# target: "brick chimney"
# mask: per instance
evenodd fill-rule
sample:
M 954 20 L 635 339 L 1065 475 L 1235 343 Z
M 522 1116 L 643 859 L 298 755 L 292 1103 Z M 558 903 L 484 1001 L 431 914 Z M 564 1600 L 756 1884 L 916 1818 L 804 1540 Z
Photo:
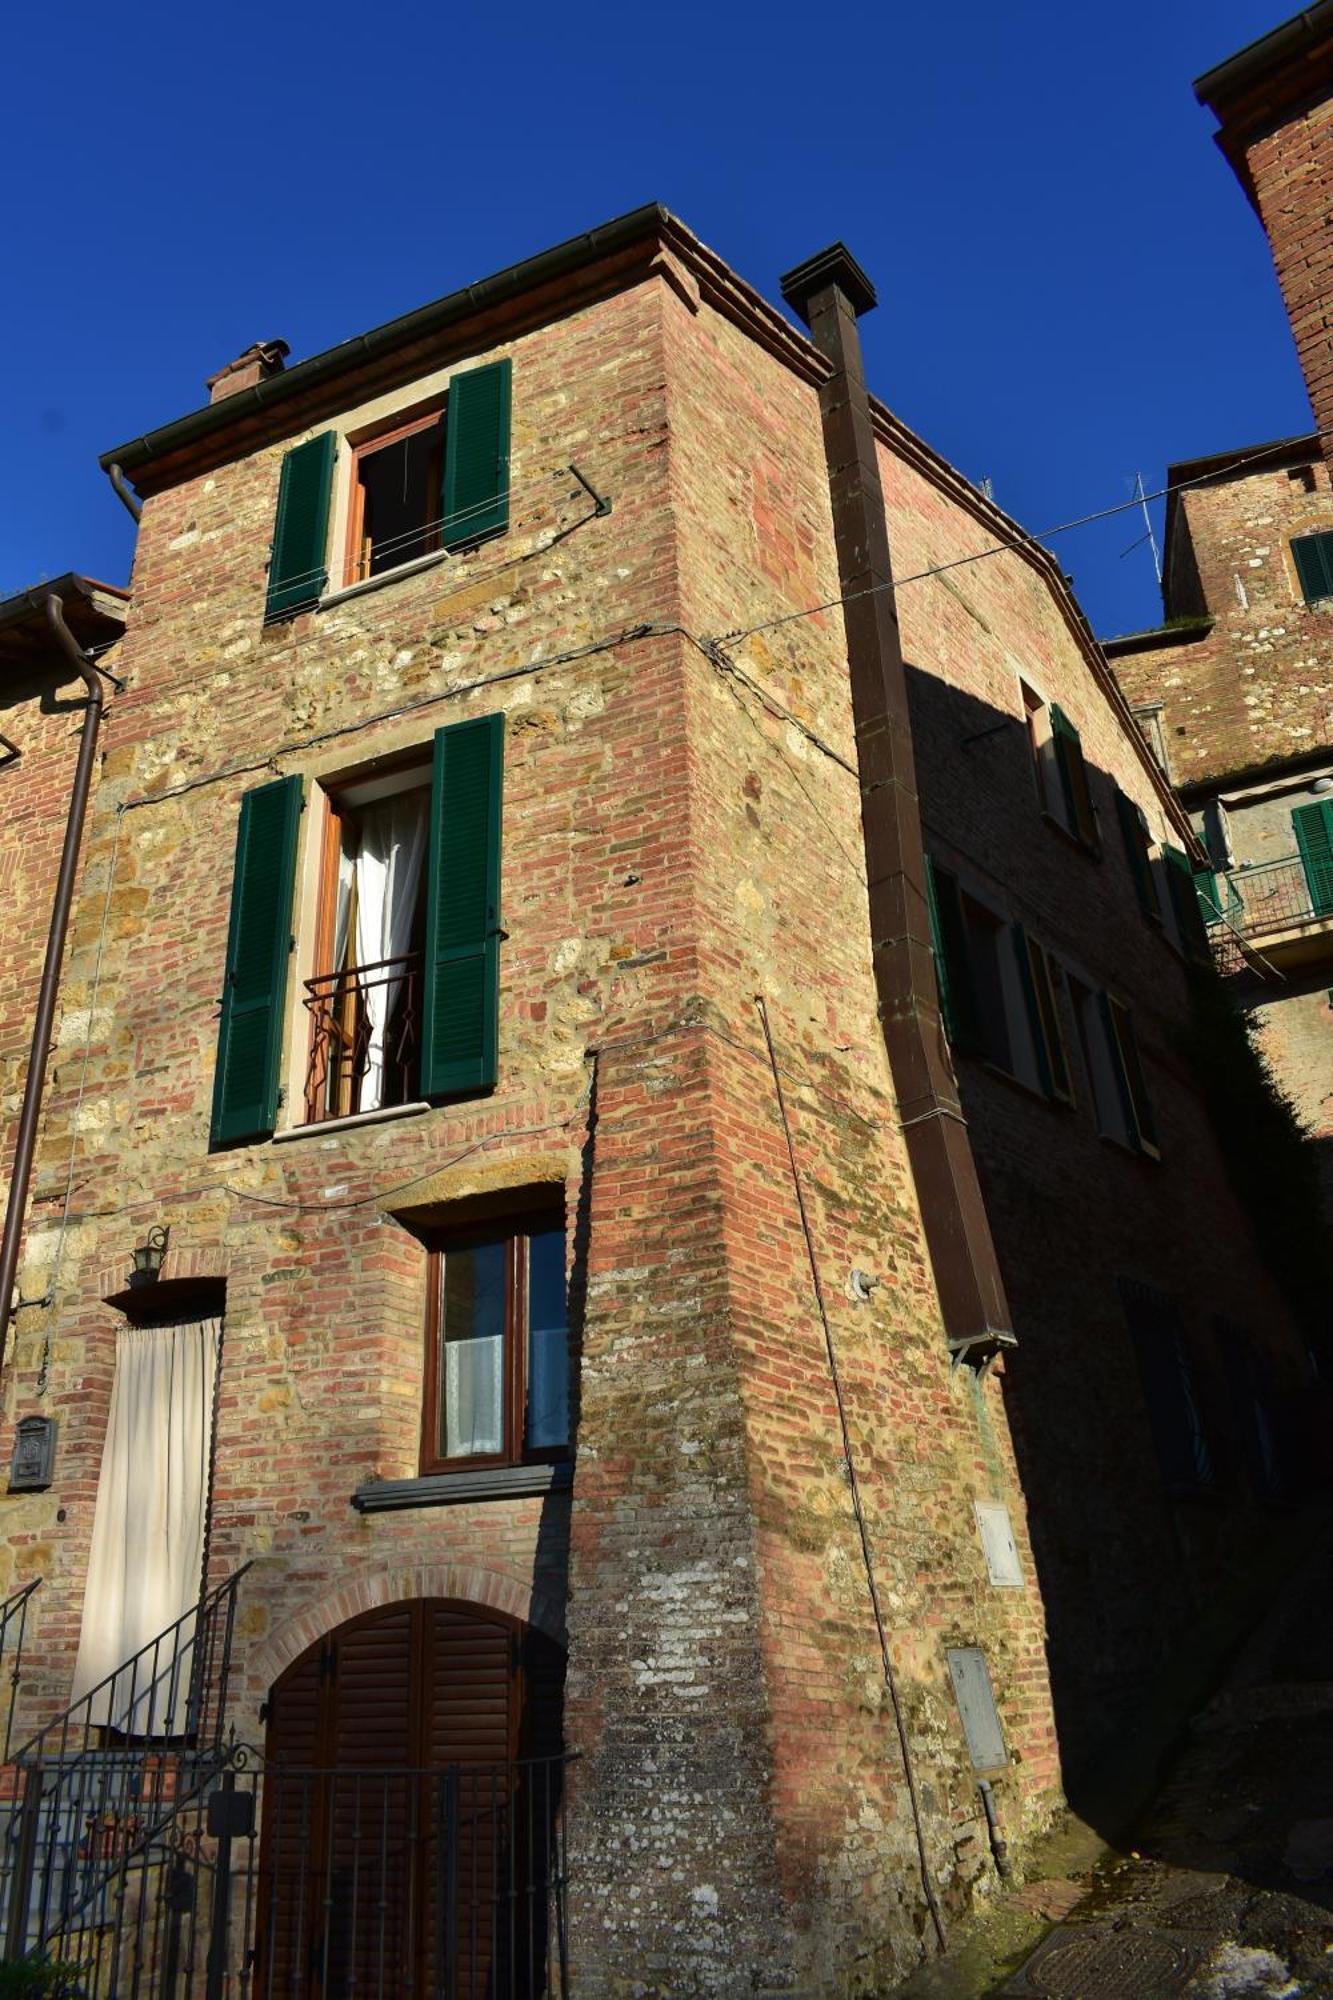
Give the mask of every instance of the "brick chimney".
M 1215 136 L 1257 212 L 1269 242 L 1312 407 L 1327 463 L 1333 472 L 1333 0 L 1320 0 L 1195 80 L 1195 96 L 1214 111 L 1220 127 Z
M 254 343 L 206 381 L 211 402 L 216 402 L 241 390 L 251 387 L 283 370 L 286 356 L 290 351 L 289 344 L 282 339 Z

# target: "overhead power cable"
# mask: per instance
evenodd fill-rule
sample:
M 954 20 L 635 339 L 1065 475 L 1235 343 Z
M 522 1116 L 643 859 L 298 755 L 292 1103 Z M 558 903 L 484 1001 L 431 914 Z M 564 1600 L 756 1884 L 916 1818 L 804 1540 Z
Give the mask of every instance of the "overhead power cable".
M 1022 531 L 1016 538 L 856 591 L 839 595 L 803 608 L 716 635 L 716 644 L 732 644 L 870 596 L 897 589 L 994 556 L 1031 548 L 1059 535 L 1132 509 L 1142 508 L 1146 502 L 1217 480 L 1237 470 L 1272 457 L 1289 446 L 1287 439 L 1240 456 L 1197 477 L 1152 491 L 1060 523 L 1037 534 Z M 1333 435 L 1333 428 L 1311 434 L 1319 440 Z

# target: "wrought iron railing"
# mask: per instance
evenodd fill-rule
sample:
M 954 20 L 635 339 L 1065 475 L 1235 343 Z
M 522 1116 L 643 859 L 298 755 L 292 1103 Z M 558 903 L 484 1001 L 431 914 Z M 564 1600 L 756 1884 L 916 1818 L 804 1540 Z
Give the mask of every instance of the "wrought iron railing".
M 1297 855 L 1242 868 L 1215 878 L 1220 909 L 1214 916 L 1205 908 L 1211 942 L 1218 965 L 1224 971 L 1236 970 L 1246 962 L 1242 944 L 1297 925 L 1324 919 L 1333 924 L 1333 906 L 1320 908 L 1301 857 Z
M 34 1578 L 8 1597 L 0 1607 L 0 1671 L 7 1671 L 9 1682 L 4 1740 L 4 1762 L 9 1760 L 15 1710 L 21 1682 L 22 1660 L 29 1604 L 41 1582 L 41 1578 Z
M 0 1814 L 0 1928 L 7 1960 L 44 1946 L 58 1931 L 100 1903 L 121 1860 L 153 1840 L 186 1798 L 197 1795 L 225 1763 L 228 1696 L 237 1593 L 248 1564 L 200 1599 L 200 1603 L 23 1743 L 9 1762 Z
M 533 2000 L 567 1996 L 565 1757 L 429 1768 L 295 1768 L 272 1763 L 237 1745 L 205 1789 L 195 1788 L 151 1837 L 127 1831 L 98 1892 L 44 1934 L 44 1953 L 71 1966 L 84 2000 L 169 2000 L 357 1996 L 357 2000 Z
M 413 952 L 305 980 L 305 1005 L 311 1016 L 311 1046 L 304 1093 L 305 1116 L 308 1123 L 409 1101 L 417 1084 L 421 1026 L 421 954 Z M 376 1049 L 368 995 L 374 992 L 385 995 L 381 1045 Z M 375 1105 L 365 1103 L 368 1079 L 377 1066 L 379 1074 Z

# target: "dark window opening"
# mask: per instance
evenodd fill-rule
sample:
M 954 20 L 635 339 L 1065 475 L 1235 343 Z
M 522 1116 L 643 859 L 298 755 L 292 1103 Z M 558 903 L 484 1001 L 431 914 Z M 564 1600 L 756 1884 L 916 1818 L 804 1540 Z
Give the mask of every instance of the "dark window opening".
M 443 440 L 443 419 L 436 417 L 423 426 L 362 447 L 356 456 L 348 583 L 381 574 L 441 547 Z

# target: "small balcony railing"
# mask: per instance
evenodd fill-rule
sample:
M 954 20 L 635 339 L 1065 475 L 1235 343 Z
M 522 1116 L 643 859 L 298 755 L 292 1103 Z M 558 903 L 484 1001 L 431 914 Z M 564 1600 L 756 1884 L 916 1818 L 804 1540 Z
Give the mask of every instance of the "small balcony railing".
M 1240 941 L 1256 940 L 1321 920 L 1333 926 L 1333 906 L 1321 909 L 1315 900 L 1303 860 L 1297 854 L 1216 877 L 1221 910 L 1207 925 L 1216 958 L 1222 970 L 1235 970 L 1245 961 Z
M 417 1085 L 421 1032 L 422 954 L 413 952 L 305 980 L 305 1005 L 311 1016 L 311 1046 L 304 1093 L 305 1120 L 311 1123 L 409 1101 Z M 382 1029 L 377 1039 L 374 1015 L 382 998 Z

